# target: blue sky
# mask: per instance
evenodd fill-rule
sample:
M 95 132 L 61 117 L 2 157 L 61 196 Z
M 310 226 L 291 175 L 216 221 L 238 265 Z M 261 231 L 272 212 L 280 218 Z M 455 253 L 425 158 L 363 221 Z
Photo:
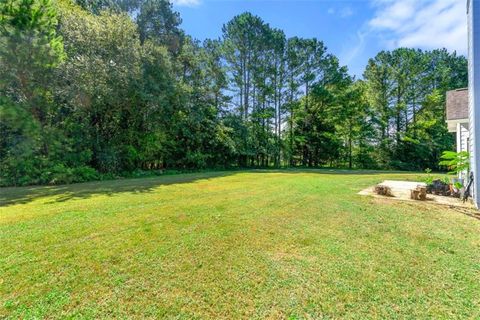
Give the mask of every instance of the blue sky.
M 383 49 L 393 49 L 401 46 L 428 49 L 445 47 L 451 51 L 455 50 L 460 54 L 466 54 L 467 40 L 466 9 L 466 0 L 358 0 L 354 1 L 332 0 L 173 0 L 175 9 L 180 13 L 183 20 L 182 27 L 187 33 L 200 40 L 220 37 L 222 25 L 238 14 L 248 11 L 259 16 L 273 27 L 283 29 L 287 36 L 315 37 L 323 41 L 331 53 L 335 54 L 343 65 L 347 65 L 351 74 L 361 77 L 368 59 Z

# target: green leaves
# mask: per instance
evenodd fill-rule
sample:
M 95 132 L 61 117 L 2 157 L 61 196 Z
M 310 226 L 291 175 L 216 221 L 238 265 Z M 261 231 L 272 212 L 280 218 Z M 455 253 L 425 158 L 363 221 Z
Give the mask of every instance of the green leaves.
M 375 139 L 380 148 L 380 155 L 379 162 L 395 168 L 422 170 L 427 167 L 439 169 L 438 164 L 441 151 L 453 148 L 454 140 L 452 135 L 447 131 L 445 123 L 445 91 L 467 86 L 466 67 L 466 58 L 443 50 L 424 51 L 416 49 L 401 48 L 391 51 L 381 51 L 375 58 L 371 58 L 364 74 L 368 99 L 372 112 L 372 121 L 376 135 Z
M 406 48 L 381 52 L 368 63 L 364 81 L 355 81 L 319 39 L 287 38 L 282 30 L 273 28 L 260 17 L 245 12 L 223 25 L 223 38 L 201 42 L 186 35 L 180 28 L 181 19 L 168 0 L 57 0 L 6 0 L 0 3 L 0 134 L 0 175 L 9 184 L 73 182 L 97 177 L 96 171 L 112 176 L 135 170 L 155 170 L 167 167 L 191 169 L 223 166 L 280 166 L 284 165 L 369 167 L 416 169 L 427 167 L 437 168 L 440 151 L 453 147 L 453 139 L 444 127 L 444 90 L 466 85 L 466 60 L 444 50 L 426 52 Z
M 449 169 L 451 174 L 457 174 L 464 171 L 469 172 L 470 164 L 470 154 L 466 151 L 457 152 L 449 151 L 444 151 L 440 159 L 439 165 L 445 166 Z

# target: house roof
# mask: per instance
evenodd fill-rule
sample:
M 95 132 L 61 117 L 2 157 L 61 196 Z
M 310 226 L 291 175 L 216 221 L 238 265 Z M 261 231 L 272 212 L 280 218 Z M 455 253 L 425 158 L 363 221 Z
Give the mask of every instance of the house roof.
M 450 120 L 468 119 L 469 115 L 468 106 L 468 88 L 459 89 L 447 91 L 446 96 L 446 109 L 447 121 Z

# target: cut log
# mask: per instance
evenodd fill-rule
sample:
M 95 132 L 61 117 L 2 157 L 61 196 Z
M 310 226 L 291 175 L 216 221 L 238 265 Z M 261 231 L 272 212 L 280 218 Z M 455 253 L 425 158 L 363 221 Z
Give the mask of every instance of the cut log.
M 375 186 L 374 191 L 376 194 L 384 196 L 393 197 L 393 195 L 390 187 L 389 187 L 385 185 L 380 184 Z
M 426 200 L 427 196 L 427 190 L 426 186 L 420 186 L 416 188 L 419 190 L 419 200 L 424 201 Z
M 419 196 L 419 192 L 420 193 L 417 189 L 412 189 L 411 192 L 411 199 L 414 200 L 418 200 Z
M 425 201 L 427 197 L 427 188 L 424 186 L 417 186 L 416 188 L 411 190 L 411 199 L 416 200 Z

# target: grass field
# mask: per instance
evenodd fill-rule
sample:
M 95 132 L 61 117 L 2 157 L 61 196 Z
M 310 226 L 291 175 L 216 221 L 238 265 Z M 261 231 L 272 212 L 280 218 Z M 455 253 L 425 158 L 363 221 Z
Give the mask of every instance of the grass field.
M 0 318 L 167 318 L 184 319 L 199 318 L 291 318 L 357 318 L 432 318 L 437 319 L 480 318 L 480 221 L 452 209 L 429 204 L 376 199 L 357 195 L 358 191 L 385 179 L 418 179 L 419 174 L 391 174 L 367 172 L 283 171 L 274 172 L 246 171 L 187 174 L 150 178 L 89 183 L 67 186 L 0 189 Z

